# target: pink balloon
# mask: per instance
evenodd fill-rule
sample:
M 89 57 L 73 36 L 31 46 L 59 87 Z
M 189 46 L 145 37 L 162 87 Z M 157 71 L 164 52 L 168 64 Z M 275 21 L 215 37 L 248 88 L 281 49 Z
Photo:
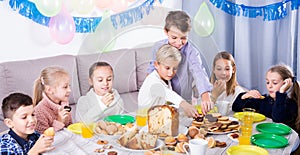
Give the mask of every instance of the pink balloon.
M 74 37 L 76 28 L 75 25 L 73 17 L 71 16 L 65 8 L 64 8 L 55 16 L 50 18 L 49 25 L 51 37 L 58 43 L 62 44 L 66 44 L 70 42 L 73 38 Z

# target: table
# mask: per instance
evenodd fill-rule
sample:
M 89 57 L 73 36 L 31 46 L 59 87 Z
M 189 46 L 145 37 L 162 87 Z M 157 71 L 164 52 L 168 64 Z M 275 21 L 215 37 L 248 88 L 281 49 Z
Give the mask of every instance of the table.
M 102 153 L 95 153 L 94 150 L 98 148 L 102 148 L 103 146 L 96 143 L 100 138 L 102 140 L 108 137 L 99 136 L 101 135 L 96 135 L 91 138 L 85 139 L 78 135 L 71 132 L 66 129 L 64 129 L 56 133 L 54 140 L 54 144 L 53 145 L 57 148 L 49 152 L 43 154 L 48 155 L 59 155 L 63 154 L 68 155 L 68 154 L 73 155 L 83 155 L 87 154 L 89 155 L 93 154 L 102 155 L 106 155 L 108 151 L 117 151 L 119 155 L 143 155 L 145 152 L 137 151 L 129 151 L 122 149 L 124 148 L 119 147 L 120 145 L 116 143 L 118 137 L 109 137 L 109 143 L 114 148 L 106 150 Z M 208 148 L 206 154 L 213 155 L 227 155 L 226 150 L 231 146 L 238 145 L 238 142 L 233 141 L 225 135 L 207 135 L 212 137 L 217 140 L 226 142 L 227 146 L 224 148 L 214 147 L 216 148 Z M 286 136 L 290 144 L 286 147 L 278 149 L 266 149 L 270 155 L 280 155 L 278 154 L 286 155 L 290 154 L 294 144 L 299 142 L 298 134 L 293 130 L 292 133 Z M 180 124 L 187 126 L 191 123 L 191 118 L 184 117 L 180 119 Z M 259 133 L 255 128 L 257 124 L 268 122 L 273 122 L 268 117 L 265 121 L 256 123 L 253 124 L 253 134 Z M 184 155 L 179 153 L 178 153 L 178 155 Z

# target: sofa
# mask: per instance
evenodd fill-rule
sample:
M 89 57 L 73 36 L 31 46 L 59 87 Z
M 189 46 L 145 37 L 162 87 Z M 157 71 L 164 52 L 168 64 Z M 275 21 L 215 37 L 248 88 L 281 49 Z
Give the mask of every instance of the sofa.
M 118 90 L 125 105 L 125 112 L 133 112 L 137 107 L 137 101 L 138 91 L 142 84 L 147 74 L 146 69 L 152 57 L 151 50 L 151 45 L 150 47 L 146 47 L 130 49 L 122 49 L 103 53 L 99 53 L 80 55 L 61 55 L 43 58 L 28 60 L 4 62 L 0 63 L 0 97 L 2 105 L 3 98 L 13 92 L 20 92 L 32 96 L 33 92 L 33 87 L 35 79 L 40 75 L 40 71 L 45 67 L 55 65 L 60 66 L 67 70 L 71 79 L 70 83 L 72 92 L 69 101 L 72 108 L 72 116 L 74 121 L 77 100 L 81 95 L 85 95 L 89 91 L 88 74 L 89 67 L 96 61 L 105 61 L 111 64 L 114 70 L 114 75 L 115 77 L 113 87 Z M 1 110 L 0 115 L 0 131 L 6 130 L 7 128 L 3 122 L 3 115 Z

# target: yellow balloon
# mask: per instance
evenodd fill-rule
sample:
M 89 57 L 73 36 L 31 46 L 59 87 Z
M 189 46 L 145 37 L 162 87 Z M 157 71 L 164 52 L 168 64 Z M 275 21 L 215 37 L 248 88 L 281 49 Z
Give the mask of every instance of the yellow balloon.
M 214 18 L 209 9 L 206 3 L 204 1 L 200 6 L 200 7 L 196 14 L 194 18 L 193 25 L 193 27 L 196 33 L 200 36 L 205 37 L 210 36 L 214 29 Z

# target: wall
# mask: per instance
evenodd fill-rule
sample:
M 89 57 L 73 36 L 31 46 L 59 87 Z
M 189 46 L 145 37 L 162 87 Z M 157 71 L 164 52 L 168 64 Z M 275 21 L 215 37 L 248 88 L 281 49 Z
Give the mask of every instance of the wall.
M 63 45 L 59 44 L 52 40 L 49 32 L 49 28 L 36 23 L 12 10 L 8 5 L 8 0 L 3 0 L 5 1 L 0 1 L 0 19 L 1 23 L 0 28 L 0 40 L 1 44 L 0 49 L 0 62 L 19 60 L 32 59 L 37 58 L 57 55 L 64 54 L 69 54 L 73 55 L 78 54 L 84 42 L 90 34 L 81 34 L 76 33 L 73 39 L 70 43 Z M 163 32 L 160 26 L 144 26 L 148 24 L 144 20 L 144 24 L 141 23 L 130 29 L 123 30 L 115 39 L 115 45 L 113 49 L 126 48 L 130 48 L 150 44 L 159 39 L 164 38 Z M 161 5 L 163 8 L 174 9 L 182 9 L 182 1 L 164 0 Z

